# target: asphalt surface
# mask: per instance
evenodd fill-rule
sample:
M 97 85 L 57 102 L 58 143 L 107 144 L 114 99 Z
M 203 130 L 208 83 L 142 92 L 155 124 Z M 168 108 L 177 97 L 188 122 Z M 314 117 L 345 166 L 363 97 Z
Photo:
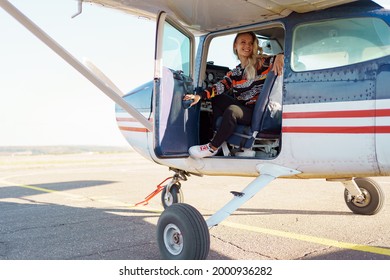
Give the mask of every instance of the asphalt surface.
M 157 185 L 172 174 L 166 167 L 157 165 L 143 158 L 134 152 L 118 153 L 92 153 L 57 155 L 35 155 L 0 156 L 0 260 L 156 260 L 160 258 L 156 237 L 156 225 L 162 210 L 160 193 L 145 206 L 134 206 L 155 189 Z M 383 210 L 375 216 L 354 215 L 346 206 L 343 196 L 344 187 L 339 183 L 322 180 L 280 180 L 271 183 L 229 217 L 226 221 L 210 230 L 211 246 L 208 260 L 390 260 L 390 200 L 386 201 Z M 192 177 L 181 185 L 185 202 L 195 207 L 207 218 L 232 198 L 230 191 L 240 191 L 253 179 L 233 177 Z M 390 177 L 377 177 L 376 181 L 381 184 L 386 196 L 390 198 Z

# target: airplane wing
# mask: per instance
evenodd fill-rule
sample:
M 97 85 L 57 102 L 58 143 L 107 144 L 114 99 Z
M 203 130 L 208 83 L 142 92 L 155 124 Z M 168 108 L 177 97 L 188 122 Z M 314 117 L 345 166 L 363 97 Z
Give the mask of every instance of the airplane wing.
M 151 18 L 155 18 L 159 11 L 166 11 L 170 16 L 179 21 L 186 27 L 197 33 L 206 33 L 232 27 L 242 26 L 247 24 L 286 17 L 293 12 L 302 13 L 324 9 L 356 1 L 358 0 L 328 0 L 324 1 L 312 0 L 227 0 L 220 1 L 202 0 L 102 0 L 84 0 L 84 2 L 89 2 L 124 11 L 128 13 L 143 17 Z

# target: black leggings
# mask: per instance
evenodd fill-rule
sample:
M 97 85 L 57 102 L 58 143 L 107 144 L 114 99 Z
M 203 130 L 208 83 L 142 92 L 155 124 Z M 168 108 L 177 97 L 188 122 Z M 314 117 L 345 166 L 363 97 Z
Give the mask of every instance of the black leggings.
M 251 122 L 254 105 L 244 105 L 239 101 L 225 94 L 220 94 L 211 99 L 212 102 L 214 125 L 216 124 L 216 120 L 222 115 L 222 121 L 220 127 L 211 142 L 210 142 L 212 146 L 216 147 L 220 147 L 224 141 L 226 141 L 233 133 L 235 129 L 237 124 L 250 125 Z

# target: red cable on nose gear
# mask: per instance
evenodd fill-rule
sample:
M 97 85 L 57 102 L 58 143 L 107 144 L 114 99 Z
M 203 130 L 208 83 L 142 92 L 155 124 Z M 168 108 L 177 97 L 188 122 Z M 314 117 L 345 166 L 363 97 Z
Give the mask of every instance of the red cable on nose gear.
M 159 184 L 157 185 L 156 190 L 155 190 L 146 197 L 145 198 L 144 200 L 140 202 L 135 204 L 135 206 L 141 205 L 142 204 L 144 206 L 148 205 L 149 201 L 159 193 L 165 188 L 165 184 L 163 187 L 162 183 L 163 184 L 168 180 L 172 179 L 174 177 L 169 177 L 167 178 Z

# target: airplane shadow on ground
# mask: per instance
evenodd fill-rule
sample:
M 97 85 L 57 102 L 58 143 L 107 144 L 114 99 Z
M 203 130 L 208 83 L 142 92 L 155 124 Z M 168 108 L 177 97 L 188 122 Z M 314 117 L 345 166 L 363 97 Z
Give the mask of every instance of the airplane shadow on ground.
M 371 261 L 380 260 L 390 260 L 390 256 L 389 256 L 367 252 L 363 252 L 359 250 L 338 250 L 340 251 L 330 253 L 322 254 L 316 256 L 312 256 L 308 255 L 301 259 L 304 260 L 373 260 Z M 389 247 L 381 247 L 379 248 L 385 249 L 389 249 Z
M 109 184 L 113 181 L 90 181 L 89 180 L 30 185 L 34 188 L 26 188 L 18 186 L 6 186 L 0 188 L 0 199 L 18 199 L 18 202 L 0 202 L 0 260 L 149 260 L 159 260 L 160 256 L 156 238 L 156 224 L 160 214 L 141 209 L 111 208 L 87 208 L 62 205 L 34 200 L 34 195 L 45 194 L 38 188 L 62 191 Z M 209 256 L 218 259 L 229 259 L 216 252 L 210 252 Z

